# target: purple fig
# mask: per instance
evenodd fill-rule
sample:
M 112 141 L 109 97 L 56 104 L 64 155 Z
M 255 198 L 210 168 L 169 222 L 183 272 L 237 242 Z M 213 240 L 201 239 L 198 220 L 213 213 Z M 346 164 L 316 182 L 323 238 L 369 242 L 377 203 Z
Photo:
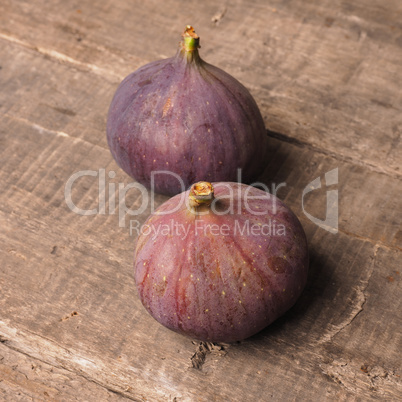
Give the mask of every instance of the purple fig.
M 149 63 L 126 77 L 119 86 L 110 105 L 107 122 L 107 136 L 109 148 L 118 165 L 128 174 L 147 187 L 164 194 L 173 195 L 184 191 L 193 183 L 202 179 L 213 181 L 239 181 L 237 177 L 240 168 L 243 182 L 250 182 L 256 179 L 266 166 L 266 133 L 263 119 L 255 101 L 247 89 L 234 78 L 222 70 L 203 61 L 198 54 L 199 38 L 192 27 L 188 26 L 183 35 L 183 40 L 175 57 Z
M 255 334 L 267 326 L 293 306 L 306 284 L 308 269 L 308 252 L 305 234 L 299 221 L 292 211 L 276 197 L 246 184 L 224 182 L 213 184 L 200 182 L 193 185 L 191 189 L 168 200 L 151 215 L 141 229 L 135 252 L 135 281 L 141 301 L 149 313 L 159 322 L 172 330 L 200 340 L 218 342 L 231 342 L 244 339 Z

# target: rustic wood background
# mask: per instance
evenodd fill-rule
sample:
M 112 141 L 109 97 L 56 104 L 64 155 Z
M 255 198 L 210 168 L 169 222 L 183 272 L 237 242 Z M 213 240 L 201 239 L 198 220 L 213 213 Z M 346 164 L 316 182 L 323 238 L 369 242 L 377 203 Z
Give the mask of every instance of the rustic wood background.
M 228 401 L 303 400 L 402 400 L 401 361 L 401 264 L 402 2 L 398 0 L 334 0 L 180 1 L 0 0 L 0 228 L 0 399 L 9 401 L 48 400 Z M 107 148 L 105 126 L 108 107 L 119 82 L 129 73 L 147 62 L 174 55 L 182 31 L 187 23 L 193 24 L 201 38 L 201 57 L 231 73 L 250 89 L 261 109 L 266 124 L 271 152 L 262 181 L 267 184 L 287 182 L 277 193 L 298 215 L 308 236 L 311 256 L 311 272 L 306 290 L 295 307 L 266 330 L 236 345 L 200 344 L 163 328 L 144 311 L 137 297 L 133 281 L 132 260 L 136 233 L 130 234 L 129 219 L 146 220 L 149 208 L 140 217 L 126 216 L 119 227 L 118 183 L 129 184 L 132 180 L 117 167 Z M 302 191 L 312 180 L 338 168 L 339 182 L 329 188 L 339 191 L 339 231 L 334 235 L 310 221 L 301 209 Z M 80 209 L 98 208 L 103 198 L 115 197 L 116 213 L 109 213 L 110 201 L 97 215 L 81 216 L 68 209 L 63 191 L 70 176 L 83 169 L 106 175 L 106 193 L 99 189 L 98 177 L 82 177 L 74 184 L 72 199 Z M 305 196 L 305 208 L 311 215 L 325 219 L 326 187 Z M 141 205 L 141 194 L 133 189 L 127 192 L 127 207 L 134 209 Z M 167 198 L 156 195 L 156 206 Z

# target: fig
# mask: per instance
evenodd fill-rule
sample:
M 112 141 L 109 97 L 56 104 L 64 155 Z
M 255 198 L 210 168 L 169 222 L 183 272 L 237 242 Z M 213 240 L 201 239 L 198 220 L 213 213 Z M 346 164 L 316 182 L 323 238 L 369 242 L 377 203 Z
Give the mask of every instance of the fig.
M 289 208 L 276 197 L 264 191 L 242 183 L 224 182 L 215 183 L 199 182 L 186 191 L 169 199 L 152 214 L 141 228 L 135 251 L 134 275 L 139 297 L 146 310 L 160 323 L 172 330 L 203 341 L 220 342 L 232 342 L 242 340 L 255 334 L 267 326 L 292 307 L 300 295 L 306 283 L 308 270 L 308 251 L 306 237 L 299 220 Z
M 121 168 L 140 183 L 156 192 L 168 195 L 175 195 L 187 189 L 194 182 L 205 179 L 212 181 L 241 181 L 249 183 L 257 178 L 266 165 L 266 134 L 265 127 L 261 114 L 255 101 L 248 90 L 234 78 L 222 70 L 203 61 L 198 52 L 199 38 L 192 27 L 187 26 L 177 53 L 174 57 L 153 62 L 143 66 L 126 77 L 118 87 L 110 105 L 107 120 L 107 138 L 109 147 L 114 158 Z M 241 169 L 241 180 L 237 179 L 238 169 Z

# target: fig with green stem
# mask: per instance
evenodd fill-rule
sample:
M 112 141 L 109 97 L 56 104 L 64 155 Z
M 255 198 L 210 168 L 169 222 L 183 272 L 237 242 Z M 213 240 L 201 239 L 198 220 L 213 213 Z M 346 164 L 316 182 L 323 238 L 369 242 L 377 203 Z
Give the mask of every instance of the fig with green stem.
M 142 184 L 160 193 L 171 195 L 177 194 L 185 190 L 193 183 L 202 179 L 213 181 L 238 181 L 238 169 L 241 169 L 241 180 L 245 182 L 253 182 L 263 170 L 266 164 L 267 141 L 264 123 L 259 108 L 248 90 L 238 81 L 226 72 L 203 61 L 199 54 L 199 38 L 192 27 L 187 26 L 183 34 L 183 38 L 176 56 L 147 64 L 126 77 L 117 89 L 110 106 L 107 121 L 107 139 L 112 155 L 123 170 Z M 227 33 L 222 33 L 222 44 Z
M 286 205 L 274 196 L 248 185 L 230 182 L 211 183 L 201 182 L 193 185 L 191 189 L 168 200 L 151 215 L 143 226 L 137 242 L 135 254 L 135 280 L 139 296 L 143 305 L 154 318 L 169 329 L 203 341 L 222 342 L 239 341 L 255 334 L 270 324 L 294 305 L 306 284 L 308 269 L 308 253 L 306 236 L 298 219 Z

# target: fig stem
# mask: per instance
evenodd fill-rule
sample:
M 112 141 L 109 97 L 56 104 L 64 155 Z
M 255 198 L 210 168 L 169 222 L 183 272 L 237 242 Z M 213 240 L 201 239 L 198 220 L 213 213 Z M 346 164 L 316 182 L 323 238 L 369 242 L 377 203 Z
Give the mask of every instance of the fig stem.
M 187 25 L 182 35 L 183 39 L 183 46 L 185 50 L 185 51 L 190 52 L 194 51 L 200 47 L 199 42 L 199 37 L 195 32 L 194 28 L 192 26 L 188 25 Z
M 209 206 L 213 202 L 214 198 L 214 190 L 212 184 L 208 182 L 202 181 L 194 184 L 191 186 L 189 194 L 189 202 L 190 206 L 195 208 L 202 205 Z
M 200 65 L 201 61 L 198 51 L 199 46 L 200 48 L 199 41 L 199 36 L 195 32 L 193 26 L 187 25 L 182 35 L 183 39 L 179 53 L 183 57 L 190 63 L 194 62 Z

